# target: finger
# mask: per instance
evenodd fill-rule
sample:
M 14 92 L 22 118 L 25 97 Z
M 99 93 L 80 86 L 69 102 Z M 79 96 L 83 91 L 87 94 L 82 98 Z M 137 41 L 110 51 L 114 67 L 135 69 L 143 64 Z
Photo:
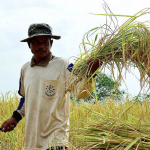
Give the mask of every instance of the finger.
M 2 132 L 4 131 L 4 127 L 6 123 L 6 120 L 2 125 L 0 129 Z
M 2 131 L 5 132 L 7 132 L 9 128 L 9 125 L 11 125 L 7 122 L 6 122 L 3 127 Z
M 8 121 L 6 121 L 6 122 L 3 126 L 3 128 L 6 128 L 12 124 Z
M 1 131 L 8 132 L 9 132 L 13 130 L 16 126 L 16 124 L 13 124 L 9 126 L 5 129 Z
M 5 131 L 6 132 L 8 132 L 10 128 L 9 126 L 8 126 Z
M 8 132 L 13 130 L 14 129 L 14 125 L 10 125 L 8 129 L 7 127 L 7 130 Z
M 11 124 L 15 127 L 16 127 L 17 124 Z
M 9 128 L 8 126 L 7 128 L 3 128 L 2 131 L 3 132 L 7 132 Z
M 12 124 L 11 127 L 12 131 L 16 126 L 16 124 Z

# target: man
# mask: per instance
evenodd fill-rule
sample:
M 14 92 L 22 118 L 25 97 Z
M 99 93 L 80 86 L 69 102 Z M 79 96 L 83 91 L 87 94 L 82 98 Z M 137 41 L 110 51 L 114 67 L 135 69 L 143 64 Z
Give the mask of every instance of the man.
M 16 111 L 14 111 L 12 117 L 4 122 L 0 128 L 3 128 L 2 132 L 7 132 L 12 131 L 20 120 L 25 116 L 26 123 L 25 124 L 25 139 L 24 150 L 39 150 L 54 149 L 55 145 L 58 150 L 63 148 L 67 149 L 68 145 L 68 141 L 69 121 L 69 105 L 70 97 L 69 93 L 70 91 L 75 98 L 87 98 L 93 90 L 92 86 L 92 82 L 85 82 L 87 81 L 86 77 L 80 81 L 81 80 L 76 79 L 71 82 L 67 79 L 70 77 L 73 65 L 66 59 L 58 57 L 53 56 L 50 50 L 53 43 L 53 39 L 60 39 L 60 36 L 52 35 L 52 29 L 48 24 L 43 23 L 39 24 L 34 24 L 30 25 L 28 32 L 28 37 L 20 42 L 27 42 L 30 49 L 33 54 L 31 61 L 24 64 L 21 70 L 20 79 L 20 84 L 18 93 L 22 96 L 20 100 L 20 103 Z M 92 64 L 91 69 L 93 73 L 99 66 L 97 62 Z M 89 58 L 88 64 L 91 65 L 91 61 Z M 50 146 L 49 148 L 48 143 Z

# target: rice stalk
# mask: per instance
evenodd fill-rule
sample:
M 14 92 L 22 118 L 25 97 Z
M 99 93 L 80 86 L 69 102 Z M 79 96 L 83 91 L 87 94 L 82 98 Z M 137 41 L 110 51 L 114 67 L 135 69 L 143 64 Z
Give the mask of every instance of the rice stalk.
M 80 141 L 80 147 L 82 147 L 82 149 L 112 149 L 110 150 L 116 149 L 114 150 L 123 149 L 127 150 L 130 149 L 136 149 L 140 150 L 145 149 L 150 149 L 150 126 L 145 124 L 145 122 L 143 122 L 143 117 L 141 123 L 140 122 L 138 127 L 136 121 L 135 121 L 131 123 L 130 121 L 131 120 L 120 118 L 124 116 L 117 114 L 116 118 L 110 117 L 107 116 L 91 110 L 92 114 L 93 112 L 93 117 L 88 120 L 84 123 L 84 127 L 80 128 L 77 129 L 77 131 L 75 130 L 76 134 L 74 135 L 77 141 Z M 140 105 L 139 102 L 134 102 L 131 108 L 129 105 L 124 111 L 124 113 L 127 113 L 132 114 L 128 111 L 132 111 L 130 110 L 133 106 L 134 111 L 136 108 L 136 104 L 142 112 L 143 106 L 144 105 Z M 121 107 L 119 105 L 117 108 Z M 138 121 L 139 119 L 137 115 Z
M 128 16 L 130 17 L 123 25 L 119 26 L 117 22 L 116 25 L 114 19 L 116 19 L 116 16 L 114 15 L 113 14 L 109 8 L 105 2 L 104 8 L 105 6 L 105 10 L 111 12 L 107 14 L 107 18 L 109 16 L 111 20 L 111 21 L 110 25 L 107 23 L 99 27 L 94 28 L 87 32 L 83 37 L 82 43 L 81 44 L 84 50 L 80 56 L 77 59 L 75 63 L 70 81 L 76 76 L 80 79 L 89 73 L 91 69 L 91 66 L 87 64 L 88 60 L 92 58 L 93 62 L 98 59 L 100 64 L 103 63 L 98 69 L 104 69 L 108 64 L 112 74 L 114 74 L 114 70 L 115 66 L 116 66 L 119 72 L 119 76 L 118 81 L 123 80 L 122 71 L 124 67 L 127 72 L 129 69 L 129 67 L 133 66 L 138 68 L 140 73 L 140 78 L 141 88 L 145 83 L 149 83 L 150 69 L 150 57 L 149 59 L 150 51 L 150 39 L 149 22 L 142 22 L 134 21 L 138 18 L 149 13 L 150 9 L 148 8 L 140 11 L 134 15 L 132 16 Z M 90 40 L 91 36 L 93 37 L 94 41 Z M 92 76 L 97 72 L 94 72 L 91 76 L 92 79 Z M 114 27 L 111 27 L 112 23 Z

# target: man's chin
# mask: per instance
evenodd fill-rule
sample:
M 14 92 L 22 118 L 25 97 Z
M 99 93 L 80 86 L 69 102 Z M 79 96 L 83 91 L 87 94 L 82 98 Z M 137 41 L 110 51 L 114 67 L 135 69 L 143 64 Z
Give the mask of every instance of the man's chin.
M 38 53 L 36 56 L 37 58 L 42 59 L 43 59 L 49 55 L 49 54 L 42 53 Z

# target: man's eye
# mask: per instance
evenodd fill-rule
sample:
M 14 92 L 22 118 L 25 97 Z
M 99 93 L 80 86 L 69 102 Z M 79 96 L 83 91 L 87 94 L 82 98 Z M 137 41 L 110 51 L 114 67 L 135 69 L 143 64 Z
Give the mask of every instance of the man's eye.
M 42 44 L 47 46 L 48 44 L 49 46 L 49 41 L 45 41 L 42 43 L 37 42 L 39 41 L 32 41 L 32 44 L 36 46 L 38 46 Z
M 37 45 L 38 45 L 38 42 L 34 41 L 32 41 L 32 44 Z
M 49 41 L 46 41 L 42 44 L 47 45 L 49 44 Z

